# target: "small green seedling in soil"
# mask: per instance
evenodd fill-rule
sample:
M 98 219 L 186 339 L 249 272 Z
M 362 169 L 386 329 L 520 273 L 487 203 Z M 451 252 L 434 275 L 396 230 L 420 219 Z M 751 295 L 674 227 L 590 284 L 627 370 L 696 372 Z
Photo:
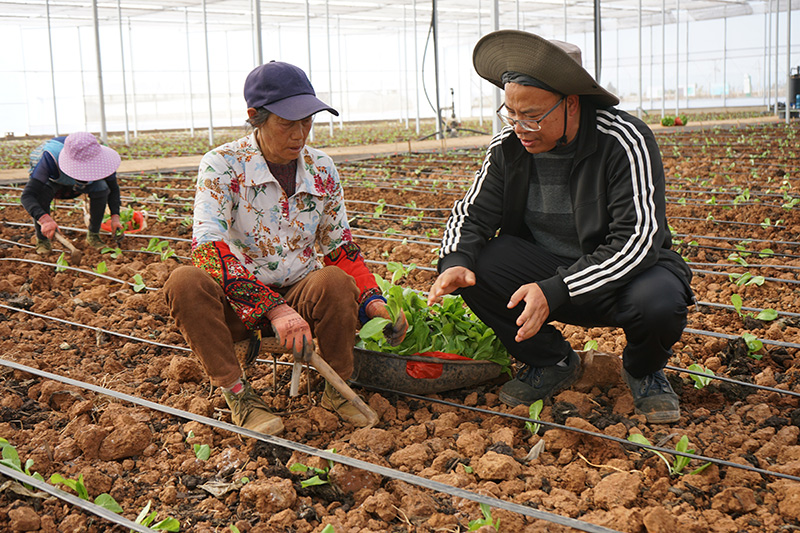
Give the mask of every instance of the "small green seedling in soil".
M 761 321 L 768 322 L 777 319 L 778 315 L 777 311 L 770 308 L 766 308 L 759 312 L 754 318 Z M 737 314 L 742 318 L 746 316 L 753 317 L 752 313 L 743 313 L 741 309 L 743 302 L 742 297 L 738 294 L 733 294 L 731 297 L 731 301 Z
M 320 533 L 335 533 L 335 529 L 333 525 L 329 524 L 327 524 Z
M 101 250 L 101 254 L 106 254 L 108 253 L 114 260 L 122 255 L 122 250 L 118 247 L 113 248 L 111 247 L 103 247 Z
M 301 481 L 301 487 L 306 488 L 312 486 L 324 485 L 331 483 L 326 479 L 320 478 L 320 474 L 326 476 L 335 463 L 329 459 L 328 462 L 328 467 L 322 469 L 308 466 L 298 462 L 293 464 L 288 468 L 292 472 L 312 472 L 316 475 L 308 479 Z M 336 449 L 328 449 L 329 452 L 335 453 Z
M 674 476 L 686 474 L 683 471 L 690 462 L 690 458 L 680 455 L 675 455 L 673 463 L 670 463 L 668 459 L 661 452 L 654 450 L 649 450 L 659 457 L 666 465 L 670 475 Z M 688 450 L 688 438 L 685 434 L 679 441 L 675 448 L 679 452 L 683 453 L 694 454 L 694 449 Z M 627 438 L 631 442 L 652 446 L 649 440 L 640 433 L 633 433 Z M 704 470 L 712 463 L 708 462 L 700 467 L 688 473 L 688 475 L 696 475 Z
M 67 266 L 68 266 L 68 263 L 65 257 L 65 253 L 63 251 L 58 258 L 56 262 L 56 272 L 60 273 L 65 271 Z
M 196 443 L 192 445 L 194 453 L 197 459 L 204 461 L 208 460 L 210 457 L 211 450 L 209 445 L 205 444 L 198 444 Z M 187 440 L 194 437 L 194 433 L 190 430 L 187 436 Z
M 599 346 L 599 344 L 597 340 L 592 339 L 586 342 L 583 348 L 584 351 L 594 350 L 598 350 Z
M 95 272 L 99 274 L 103 274 L 109 271 L 108 270 L 108 269 L 105 261 L 100 261 L 97 265 L 93 270 Z
M 133 290 L 138 293 L 139 292 L 140 292 L 146 288 L 146 286 L 140 274 L 135 274 L 133 277 L 134 282 L 133 286 Z
M 496 522 L 493 522 L 491 513 L 491 509 L 489 505 L 484 503 L 480 503 L 480 508 L 483 515 L 483 519 L 474 520 L 469 522 L 468 527 L 469 527 L 468 531 L 475 531 L 486 525 L 494 527 L 495 531 L 499 530 L 500 524 L 500 519 L 498 518 Z
M 167 531 L 172 532 L 176 532 L 180 530 L 180 524 L 178 520 L 172 517 L 169 517 L 153 525 L 158 513 L 155 511 L 150 512 L 152 501 L 150 500 L 135 519 L 135 523 L 145 526 L 155 530 Z
M 711 382 L 711 377 L 705 377 L 693 374 L 690 374 L 690 378 L 694 381 L 694 387 L 697 389 L 702 389 Z M 689 370 L 702 373 L 711 376 L 715 375 L 713 371 L 699 364 L 696 363 L 689 366 L 688 369 Z
M 88 501 L 92 501 L 89 496 L 88 491 L 84 483 L 83 475 L 81 474 L 77 480 L 65 478 L 57 473 L 50 476 L 49 482 L 55 484 L 63 484 L 72 489 L 76 492 L 79 498 Z M 116 513 L 121 513 L 123 510 L 113 497 L 107 493 L 102 493 L 95 498 L 94 503 L 97 505 Z
M 16 448 L 12 445 L 4 438 L 0 438 L 0 451 L 2 459 L 0 459 L 0 463 L 21 473 L 23 473 L 40 481 L 44 481 L 43 476 L 37 472 L 31 473 L 30 469 L 34 463 L 34 459 L 28 459 L 23 467 Z M 32 486 L 25 484 L 22 485 L 29 490 L 32 490 Z
M 744 332 L 741 336 L 745 343 L 747 347 L 748 351 L 748 356 L 759 361 L 762 357 L 762 355 L 758 353 L 763 347 L 763 342 L 757 338 L 754 334 L 748 332 Z
M 543 400 L 540 399 L 532 403 L 529 407 L 529 418 L 536 420 L 538 421 L 543 408 Z M 541 427 L 541 424 L 528 421 L 525 422 L 525 427 L 530 431 L 532 435 L 537 435 Z

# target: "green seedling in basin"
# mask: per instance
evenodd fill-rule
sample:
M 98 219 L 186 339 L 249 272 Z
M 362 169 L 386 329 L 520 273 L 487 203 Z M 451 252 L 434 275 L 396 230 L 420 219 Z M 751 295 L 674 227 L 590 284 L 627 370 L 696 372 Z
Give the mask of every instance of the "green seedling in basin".
M 97 264 L 97 266 L 92 270 L 95 272 L 99 274 L 105 274 L 108 270 L 107 266 L 105 262 L 106 261 L 102 261 Z
M 758 314 L 753 317 L 752 313 L 742 313 L 742 307 L 743 301 L 741 296 L 738 294 L 733 294 L 731 297 L 731 301 L 737 314 L 742 318 L 746 317 L 752 317 L 758 320 L 766 322 L 774 320 L 779 316 L 776 310 L 769 308 L 761 310 Z
M 595 350 L 595 351 L 599 349 L 599 343 L 595 340 L 593 339 L 586 342 L 583 348 L 584 351 Z
M 134 282 L 133 286 L 133 290 L 138 293 L 139 292 L 140 292 L 146 288 L 146 286 L 141 275 L 136 273 L 133 277 Z
M 57 473 L 50 477 L 49 482 L 55 484 L 62 484 L 74 490 L 81 499 L 88 501 L 92 501 L 89 496 L 88 491 L 84 483 L 83 475 L 81 474 L 77 480 L 65 478 Z M 116 513 L 121 513 L 123 510 L 113 497 L 106 493 L 102 493 L 95 498 L 94 503 L 97 505 Z
M 114 260 L 122 255 L 122 250 L 118 247 L 113 248 L 111 247 L 103 247 L 101 250 L 101 254 L 110 254 L 110 255 Z
M 328 467 L 322 469 L 308 466 L 304 464 L 297 462 L 291 465 L 288 469 L 292 472 L 311 472 L 315 474 L 314 476 L 308 479 L 301 481 L 301 487 L 306 488 L 312 486 L 317 486 L 331 483 L 326 479 L 319 478 L 321 475 L 326 477 L 331 468 L 334 466 L 334 462 L 329 459 L 328 462 Z M 329 452 L 335 453 L 336 449 L 328 449 Z
M 758 353 L 763 347 L 763 342 L 757 338 L 754 334 L 748 332 L 744 332 L 741 336 L 745 343 L 747 347 L 748 351 L 748 356 L 754 359 L 759 360 L 764 356 Z
M 65 271 L 67 266 L 68 266 L 68 262 L 65 257 L 65 253 L 63 251 L 59 256 L 56 262 L 56 272 L 60 273 Z

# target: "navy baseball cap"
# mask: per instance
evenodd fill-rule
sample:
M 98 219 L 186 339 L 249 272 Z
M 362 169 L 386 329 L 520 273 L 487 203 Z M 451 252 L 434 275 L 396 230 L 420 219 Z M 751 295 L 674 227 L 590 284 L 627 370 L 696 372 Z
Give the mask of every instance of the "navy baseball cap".
M 321 111 L 326 110 L 337 116 L 338 112 L 317 98 L 314 90 L 304 71 L 294 65 L 274 60 L 257 67 L 248 74 L 244 87 L 244 95 L 248 108 L 264 108 L 284 119 L 293 121 L 302 119 Z

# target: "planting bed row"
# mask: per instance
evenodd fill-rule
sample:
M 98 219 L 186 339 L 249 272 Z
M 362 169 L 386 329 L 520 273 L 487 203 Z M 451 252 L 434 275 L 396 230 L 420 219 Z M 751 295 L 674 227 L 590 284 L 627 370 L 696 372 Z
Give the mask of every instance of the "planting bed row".
M 288 367 L 260 361 L 246 371 L 267 402 L 285 415 L 285 439 L 303 446 L 285 447 L 272 440 L 261 441 L 97 392 L 0 365 L 0 436 L 47 481 L 56 473 L 68 481 L 81 479 L 91 501 L 106 492 L 122 507 L 121 515 L 133 520 L 149 504 L 159 520 L 175 517 L 182 531 L 320 532 L 328 524 L 337 532 L 461 531 L 500 519 L 500 531 L 572 531 L 567 525 L 548 522 L 546 513 L 576 521 L 587 532 L 597 525 L 616 531 L 757 532 L 800 529 L 800 361 L 797 348 L 800 342 L 800 163 L 796 154 L 798 124 L 672 133 L 659 136 L 668 177 L 668 211 L 676 247 L 695 270 L 693 285 L 698 302 L 670 363 L 669 377 L 681 398 L 682 419 L 673 425 L 650 425 L 633 413 L 632 397 L 619 377 L 622 331 L 560 325 L 576 350 L 595 340 L 598 351 L 589 374 L 544 409 L 539 418 L 547 425 L 534 434 L 526 427 L 527 407 L 509 409 L 497 400 L 498 382 L 433 396 L 438 402 L 386 392 L 359 390 L 382 419 L 375 428 L 354 430 L 320 407 L 321 379 L 311 372 L 300 384 L 311 396 L 288 397 Z M 123 205 L 148 212 L 144 235 L 128 233 L 118 252 L 102 254 L 83 245 L 83 214 L 74 202 L 59 202 L 54 217 L 85 252 L 80 271 L 57 266 L 58 252 L 44 258 L 33 253 L 31 222 L 18 202 L 20 186 L 3 188 L 0 252 L 0 352 L 5 360 L 206 417 L 230 420 L 222 396 L 211 387 L 170 318 L 160 289 L 173 267 L 189 261 L 194 177 L 189 174 L 123 175 Z M 425 292 L 435 277 L 435 252 L 450 206 L 468 186 L 484 155 L 481 151 L 401 155 L 339 164 L 353 232 L 374 272 L 388 278 L 387 262 L 417 265 L 400 283 Z M 18 485 L 0 483 L 0 531 L 127 531 L 73 505 L 14 490 Z M 659 456 L 624 442 L 637 432 L 662 449 L 675 450 L 684 435 L 695 454 L 711 459 L 712 465 L 691 476 L 706 460 L 692 459 L 681 471 L 672 455 Z M 535 517 L 490 504 L 483 513 L 476 498 L 423 487 L 399 474 L 409 474 L 528 508 Z M 305 445 L 391 470 L 384 475 L 315 457 Z M 689 366 L 726 378 L 696 389 Z M 318 474 L 325 484 L 302 483 Z

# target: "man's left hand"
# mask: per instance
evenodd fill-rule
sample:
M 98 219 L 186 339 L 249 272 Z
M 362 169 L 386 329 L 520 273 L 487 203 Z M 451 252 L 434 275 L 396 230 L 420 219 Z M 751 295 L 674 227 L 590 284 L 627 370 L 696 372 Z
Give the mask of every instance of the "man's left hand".
M 408 327 L 408 323 L 404 313 L 401 309 L 399 314 L 394 322 L 386 326 L 383 332 L 386 339 L 390 345 L 395 346 L 399 345 L 404 340 Z M 376 299 L 367 304 L 366 311 L 367 316 L 371 319 L 377 316 L 390 320 L 391 318 L 388 308 L 383 301 Z
M 547 300 L 538 284 L 534 283 L 530 283 L 522 286 L 512 295 L 507 306 L 510 309 L 516 307 L 520 302 L 525 301 L 525 306 L 515 323 L 520 327 L 515 337 L 515 342 L 520 342 L 534 336 L 540 329 L 548 317 L 550 312 Z

